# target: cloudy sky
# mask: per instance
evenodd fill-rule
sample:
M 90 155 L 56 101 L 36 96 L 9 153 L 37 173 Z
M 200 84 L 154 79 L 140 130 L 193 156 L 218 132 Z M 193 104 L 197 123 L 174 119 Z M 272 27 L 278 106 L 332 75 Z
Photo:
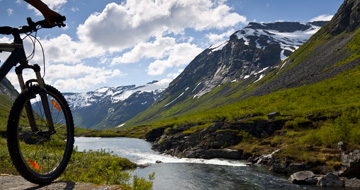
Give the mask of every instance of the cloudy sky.
M 231 34 L 247 25 L 250 21 L 263 22 L 288 21 L 296 21 L 305 22 L 317 20 L 329 20 L 343 2 L 340 0 L 303 0 L 299 1 L 281 0 L 120 0 L 42 0 L 50 7 L 67 17 L 67 28 L 42 29 L 37 34 L 45 51 L 46 61 L 46 71 L 45 80 L 50 84 L 65 92 L 82 92 L 97 89 L 104 86 L 135 85 L 145 84 L 153 80 L 171 80 L 181 72 L 196 55 L 213 44 L 228 39 Z M 26 17 L 31 17 L 36 21 L 43 18 L 39 13 L 22 0 L 0 0 L 0 25 L 19 26 L 26 24 Z M 30 62 L 43 64 L 40 45 L 36 45 L 36 56 Z M 0 36 L 0 42 L 11 42 L 11 36 Z M 26 39 L 26 52 L 32 52 L 31 41 Z M 13 72 L 6 76 L 15 84 L 16 77 Z M 0 53 L 0 61 L 4 61 L 8 54 Z

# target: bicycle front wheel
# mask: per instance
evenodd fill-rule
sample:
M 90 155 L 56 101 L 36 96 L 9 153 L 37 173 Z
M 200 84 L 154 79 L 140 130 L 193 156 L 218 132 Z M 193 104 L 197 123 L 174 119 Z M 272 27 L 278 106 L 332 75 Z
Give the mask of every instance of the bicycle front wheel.
M 7 129 L 7 135 L 8 149 L 13 163 L 18 172 L 27 180 L 33 183 L 40 184 L 47 184 L 58 178 L 65 169 L 70 159 L 73 150 L 74 136 L 74 131 L 73 120 L 70 109 L 65 99 L 60 92 L 51 86 L 46 85 L 45 90 L 54 128 L 54 133 L 48 131 L 50 131 L 43 107 L 43 103 L 40 97 L 41 90 L 39 86 L 32 86 L 18 96 L 10 112 Z

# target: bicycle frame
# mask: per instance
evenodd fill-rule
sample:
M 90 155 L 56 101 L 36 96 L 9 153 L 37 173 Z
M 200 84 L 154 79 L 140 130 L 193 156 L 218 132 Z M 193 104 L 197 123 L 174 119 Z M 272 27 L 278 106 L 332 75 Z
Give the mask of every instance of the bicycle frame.
M 43 103 L 43 107 L 47 120 L 47 124 L 49 127 L 49 131 L 50 135 L 55 133 L 52 119 L 46 93 L 45 94 L 44 83 L 40 73 L 40 68 L 37 64 L 29 65 L 24 51 L 23 42 L 21 38 L 19 32 L 13 33 L 14 39 L 14 43 L 0 43 L 0 52 L 4 51 L 11 52 L 10 56 L 6 60 L 2 66 L 1 64 L 0 71 L 0 82 L 12 68 L 16 66 L 15 71 L 18 77 L 19 84 L 22 92 L 24 91 L 31 82 L 37 82 L 41 89 L 40 96 Z M 37 128 L 31 105 L 29 101 L 25 106 L 26 111 L 28 119 L 33 132 L 39 132 L 38 128 Z M 33 69 L 36 75 L 36 79 L 28 80 L 25 84 L 22 73 L 23 69 Z M 19 62 L 20 65 L 16 67 Z

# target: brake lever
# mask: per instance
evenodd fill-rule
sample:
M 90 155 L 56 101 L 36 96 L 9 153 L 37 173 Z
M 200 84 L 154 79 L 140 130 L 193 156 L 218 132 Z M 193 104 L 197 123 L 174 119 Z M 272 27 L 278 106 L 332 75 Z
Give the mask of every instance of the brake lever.
M 32 31 L 36 31 L 37 30 L 36 26 L 37 26 L 36 22 L 35 24 L 30 17 L 27 17 L 28 29 L 29 31 L 30 29 L 30 33 Z

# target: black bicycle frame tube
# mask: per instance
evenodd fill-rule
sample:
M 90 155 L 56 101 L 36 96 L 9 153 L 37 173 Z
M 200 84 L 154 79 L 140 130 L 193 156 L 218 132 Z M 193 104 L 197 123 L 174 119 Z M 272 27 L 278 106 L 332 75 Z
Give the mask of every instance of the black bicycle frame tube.
M 27 60 L 26 59 L 25 53 L 23 47 L 19 48 L 20 47 L 16 47 L 12 52 L 11 54 L 4 63 L 4 64 L 1 65 L 0 70 L 0 81 L 5 78 L 5 77 L 9 72 L 12 68 L 13 67 L 17 65 L 17 63 L 20 63 Z

